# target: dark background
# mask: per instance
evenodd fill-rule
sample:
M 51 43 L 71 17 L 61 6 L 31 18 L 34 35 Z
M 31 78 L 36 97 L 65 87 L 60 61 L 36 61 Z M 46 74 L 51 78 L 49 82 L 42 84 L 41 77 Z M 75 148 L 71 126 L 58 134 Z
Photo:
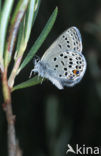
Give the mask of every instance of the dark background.
M 42 0 L 37 18 L 31 34 L 31 37 L 29 42 L 28 49 L 29 50 L 38 36 L 42 30 L 55 7 L 58 6 L 59 11 L 57 19 L 54 26 L 43 45 L 41 47 L 37 54 L 41 57 L 45 51 L 51 44 L 63 31 L 71 26 L 75 26 L 78 27 L 81 33 L 83 42 L 83 53 L 87 60 L 87 70 L 85 75 L 83 79 L 79 84 L 72 88 L 66 88 L 63 90 L 59 90 L 54 86 L 47 80 L 40 85 L 16 91 L 12 94 L 13 108 L 14 113 L 16 116 L 16 134 L 23 152 L 23 156 L 65 156 L 68 143 L 74 147 L 74 150 L 76 144 L 88 146 L 92 146 L 92 147 L 101 145 L 101 0 Z M 7 154 L 6 132 L 7 128 L 5 115 L 0 107 L 0 156 L 6 156 Z M 18 83 L 28 79 L 30 71 L 33 67 L 33 61 L 31 61 L 18 77 L 15 82 Z

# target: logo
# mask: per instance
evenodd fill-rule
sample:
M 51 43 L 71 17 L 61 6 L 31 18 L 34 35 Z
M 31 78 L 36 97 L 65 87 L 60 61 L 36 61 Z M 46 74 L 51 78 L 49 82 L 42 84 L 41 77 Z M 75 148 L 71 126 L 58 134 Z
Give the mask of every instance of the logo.
M 80 155 L 81 153 L 81 155 L 85 154 L 89 156 L 90 155 L 94 155 L 95 153 L 95 155 L 99 154 L 97 155 L 101 154 L 101 147 L 88 147 L 85 145 L 79 146 L 77 143 L 74 151 L 74 148 L 69 144 L 68 143 L 66 153 L 68 156 L 68 153 L 71 153 L 69 152 Z

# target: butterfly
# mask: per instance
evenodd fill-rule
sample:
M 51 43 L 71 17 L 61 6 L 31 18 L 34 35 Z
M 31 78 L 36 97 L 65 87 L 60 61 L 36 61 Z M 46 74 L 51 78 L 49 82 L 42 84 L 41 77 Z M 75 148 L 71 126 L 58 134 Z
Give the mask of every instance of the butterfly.
M 82 53 L 82 40 L 81 35 L 77 27 L 70 27 L 70 28 L 63 32 L 53 43 L 46 51 L 43 55 L 41 59 L 37 61 L 37 58 L 34 62 L 34 69 L 32 69 L 31 73 L 32 75 L 32 72 L 37 73 L 38 73 L 38 75 L 49 80 L 59 89 L 63 89 L 65 87 L 63 86 L 71 87 L 75 85 L 80 82 L 80 81 L 83 77 L 86 70 L 87 63 L 86 62 L 85 58 Z

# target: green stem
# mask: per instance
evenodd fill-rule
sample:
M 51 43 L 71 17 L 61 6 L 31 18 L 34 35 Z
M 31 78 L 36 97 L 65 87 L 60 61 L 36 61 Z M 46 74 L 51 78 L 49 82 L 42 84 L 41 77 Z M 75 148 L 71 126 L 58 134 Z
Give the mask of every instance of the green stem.
M 16 143 L 15 128 L 14 126 L 15 122 L 15 116 L 13 114 L 11 102 L 11 92 L 8 86 L 7 77 L 7 71 L 5 70 L 3 74 L 2 72 L 2 80 L 3 94 L 4 100 L 3 109 L 5 112 L 8 125 L 8 129 L 7 133 L 8 137 L 8 156 L 16 156 Z
M 11 90 L 12 86 L 13 88 L 15 78 L 20 64 L 21 62 L 22 56 L 20 56 L 16 61 L 13 68 L 10 76 L 8 82 L 8 84 Z

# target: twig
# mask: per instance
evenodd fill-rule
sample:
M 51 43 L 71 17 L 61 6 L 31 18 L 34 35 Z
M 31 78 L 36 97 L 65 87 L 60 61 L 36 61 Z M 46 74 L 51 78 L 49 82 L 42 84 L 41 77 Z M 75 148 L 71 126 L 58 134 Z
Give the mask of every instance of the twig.
M 10 76 L 8 82 L 9 87 L 12 88 L 14 84 L 15 76 L 16 78 L 17 71 L 21 62 L 22 57 L 21 55 L 15 63 Z
M 15 129 L 14 125 L 15 121 L 15 116 L 13 115 L 11 101 L 11 94 L 10 90 L 8 86 L 7 78 L 7 74 L 6 69 L 2 75 L 2 81 L 3 91 L 4 101 L 3 108 L 6 114 L 6 117 L 8 125 L 8 133 L 7 131 L 8 135 L 8 156 L 16 156 L 16 142 Z

